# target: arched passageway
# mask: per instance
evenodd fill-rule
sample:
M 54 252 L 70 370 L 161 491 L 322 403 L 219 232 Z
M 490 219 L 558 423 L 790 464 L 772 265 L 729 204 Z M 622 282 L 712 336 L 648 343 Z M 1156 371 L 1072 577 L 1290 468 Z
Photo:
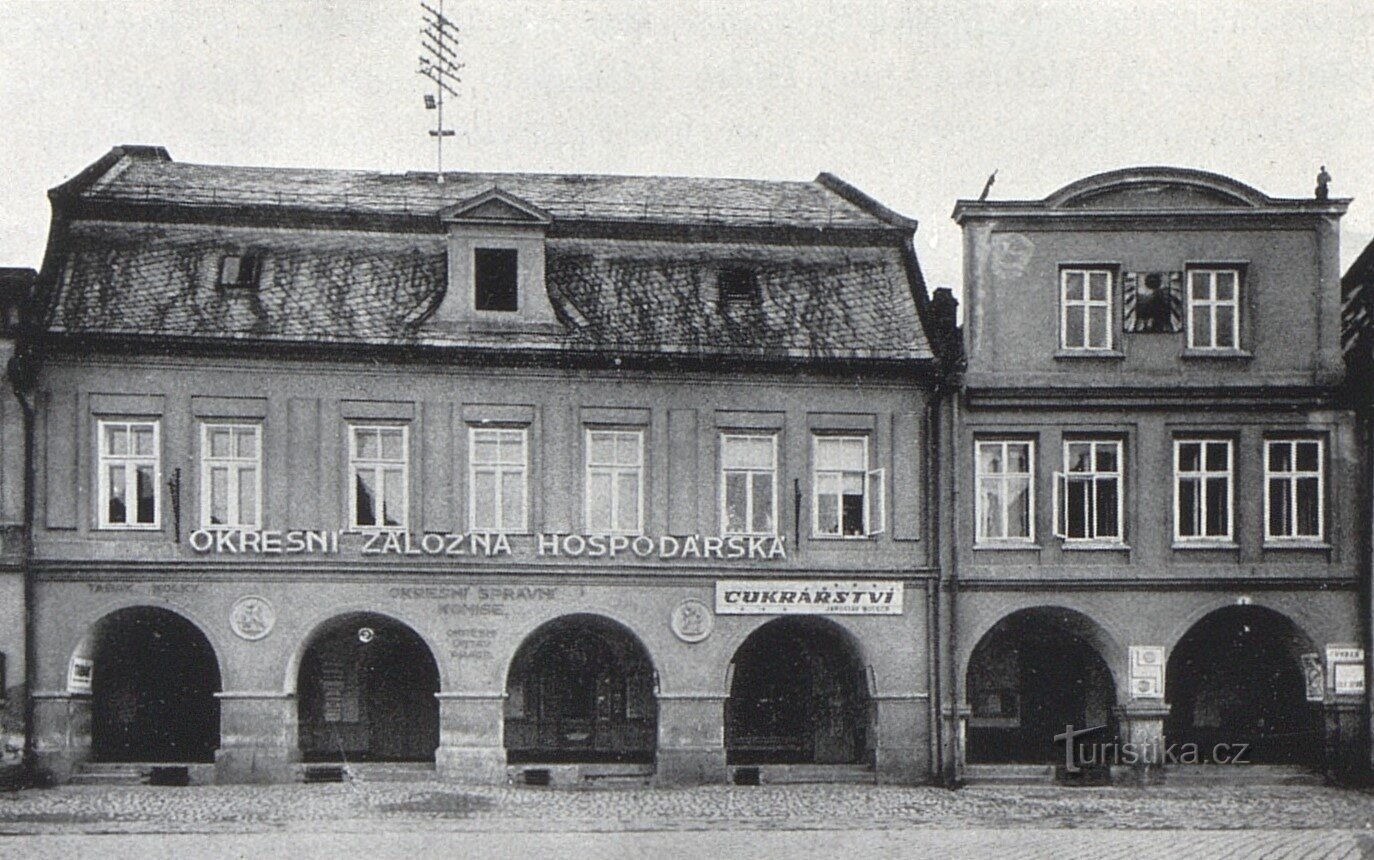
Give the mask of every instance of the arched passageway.
M 1063 744 L 1054 740 L 1069 724 L 1077 728 L 1105 727 L 1082 740 L 1109 743 L 1118 734 L 1113 709 L 1116 699 L 1113 676 L 1094 642 L 1099 636 L 1094 623 L 1078 612 L 1049 607 L 1021 610 L 997 622 L 979 641 L 971 656 L 965 682 L 970 711 L 965 754 L 968 763 L 1055 763 L 1064 761 Z
M 433 761 L 439 738 L 438 700 L 439 674 L 432 653 L 420 636 L 402 622 L 374 613 L 353 613 L 331 620 L 314 633 L 301 660 L 297 679 L 300 749 L 306 761 Z
M 180 615 L 164 608 L 141 606 L 119 610 L 99 620 L 75 656 L 91 681 L 92 705 L 91 739 L 93 759 L 106 762 L 194 763 L 212 761 L 220 740 L 220 706 L 215 694 L 221 687 L 220 671 L 213 647 L 199 628 Z
M 839 626 L 824 618 L 798 617 L 773 620 L 752 633 L 734 654 L 725 725 L 727 760 L 730 764 L 852 764 L 870 762 L 873 717 L 864 662 L 856 644 Z
M 552 620 L 532 633 L 515 653 L 508 676 L 504 734 L 509 763 L 591 763 L 606 762 L 653 763 L 657 747 L 657 702 L 654 687 L 654 668 L 646 649 L 630 631 L 614 621 L 594 615 L 573 615 Z
M 1303 654 L 1317 660 L 1316 649 L 1288 618 L 1270 609 L 1249 605 L 1225 607 L 1204 617 L 1182 637 L 1167 660 L 1166 695 L 1171 710 L 1165 724 L 1166 741 L 1174 745 L 1195 744 L 1201 761 L 1211 761 L 1218 744 L 1226 744 L 1227 755 L 1233 755 L 1237 744 L 1248 744 L 1247 758 L 1250 763 L 1320 765 L 1323 740 L 1322 703 L 1307 701 Z

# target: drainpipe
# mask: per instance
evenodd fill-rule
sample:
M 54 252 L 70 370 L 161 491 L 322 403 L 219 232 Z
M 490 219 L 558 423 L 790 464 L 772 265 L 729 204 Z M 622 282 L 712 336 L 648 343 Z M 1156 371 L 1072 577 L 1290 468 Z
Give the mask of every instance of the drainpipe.
M 960 444 L 960 399 L 957 392 L 950 397 L 950 437 L 947 445 L 946 462 L 949 475 L 949 521 L 950 537 L 948 554 L 949 560 L 949 619 L 948 623 L 950 660 L 950 712 L 951 717 L 947 785 L 952 788 L 961 784 L 962 778 L 959 768 L 960 716 L 958 710 L 961 697 L 961 687 L 958 668 L 959 638 L 958 634 L 959 540 L 959 492 L 960 480 L 957 474 L 958 448 Z
M 945 784 L 943 719 L 942 648 L 940 603 L 941 598 L 940 527 L 940 496 L 941 486 L 939 464 L 938 424 L 942 394 L 937 388 L 927 406 L 924 460 L 925 464 L 928 523 L 934 524 L 929 531 L 931 542 L 929 561 L 935 569 L 935 575 L 926 579 L 928 663 L 929 721 L 932 730 L 932 762 L 940 781 Z

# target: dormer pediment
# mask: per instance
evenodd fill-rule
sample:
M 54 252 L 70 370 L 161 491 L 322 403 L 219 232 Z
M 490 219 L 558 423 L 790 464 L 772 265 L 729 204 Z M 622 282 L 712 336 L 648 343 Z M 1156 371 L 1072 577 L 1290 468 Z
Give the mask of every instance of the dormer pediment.
M 546 226 L 551 223 L 552 217 L 548 212 L 498 187 L 494 186 L 488 190 L 444 209 L 440 213 L 441 220 L 446 223 L 521 226 Z

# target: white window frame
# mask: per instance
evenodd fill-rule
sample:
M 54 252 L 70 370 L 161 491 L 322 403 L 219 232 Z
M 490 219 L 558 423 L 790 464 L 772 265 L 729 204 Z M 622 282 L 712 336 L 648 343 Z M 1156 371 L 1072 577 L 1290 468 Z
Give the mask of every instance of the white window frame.
M 1012 438 L 987 438 L 974 440 L 974 453 L 975 545 L 1003 545 L 1032 546 L 1036 543 L 1037 522 L 1036 499 L 1036 443 L 1034 439 Z M 1009 525 L 1008 505 L 1010 497 L 1005 486 L 1013 478 L 1026 480 L 1028 487 L 1027 505 L 1028 509 L 1027 535 L 1001 536 L 984 534 L 984 504 L 982 486 L 985 480 L 996 480 L 1004 486 L 1000 495 L 1002 510 L 1002 522 Z M 981 470 L 981 451 L 983 446 L 1001 446 L 1003 463 L 1010 461 L 1007 455 L 1008 445 L 1026 445 L 1028 470 L 1024 472 L 1003 472 L 985 476 Z
M 258 423 L 206 421 L 201 423 L 200 509 L 202 528 L 210 530 L 261 529 L 263 518 L 262 425 Z M 217 457 L 212 454 L 210 435 L 213 430 L 228 430 L 236 446 L 238 433 L 247 430 L 253 432 L 255 455 L 243 458 L 232 451 L 229 456 Z M 228 471 L 227 503 L 230 514 L 228 523 L 218 524 L 211 523 L 212 495 L 211 471 L 216 467 L 226 467 Z M 254 500 L 256 517 L 250 522 L 243 519 L 239 510 L 241 473 L 245 466 L 251 466 L 255 477 Z
M 1113 351 L 1115 347 L 1115 326 L 1113 308 L 1113 295 L 1115 287 L 1114 270 L 1106 267 L 1089 267 L 1076 266 L 1061 268 L 1060 273 L 1060 346 L 1064 351 L 1099 353 Z M 1090 311 L 1095 308 L 1105 309 L 1105 345 L 1093 347 L 1089 342 L 1091 338 Z M 1084 343 L 1080 345 L 1070 345 L 1067 339 L 1069 328 L 1068 322 L 1071 314 L 1080 314 L 1083 322 Z M 1083 275 L 1083 299 L 1070 300 L 1067 291 L 1069 276 L 1074 274 Z M 1104 300 L 1091 299 L 1091 281 L 1093 275 L 1104 275 L 1107 282 Z
M 886 532 L 886 497 L 885 468 L 871 469 L 872 453 L 870 449 L 873 440 L 869 434 L 812 433 L 812 488 L 811 493 L 812 507 L 812 537 L 816 539 L 833 540 L 865 540 Z M 862 534 L 843 534 L 843 493 L 836 493 L 836 508 L 839 515 L 839 532 L 821 532 L 819 514 L 821 494 L 819 481 L 823 475 L 833 475 L 842 479 L 845 474 L 858 474 L 862 478 L 864 496 Z M 836 440 L 861 441 L 864 454 L 862 470 L 836 470 L 819 468 L 819 450 L 822 440 Z
M 162 481 L 160 419 L 99 419 L 97 423 L 97 471 L 98 477 L 97 520 L 99 529 L 149 531 L 161 529 L 161 489 Z M 137 517 L 137 466 L 153 465 L 153 521 L 149 523 L 131 522 L 114 522 L 109 519 L 110 486 L 109 468 L 116 465 L 124 466 L 125 472 L 126 518 L 131 511 Z M 106 444 L 107 430 L 123 426 L 132 445 L 133 428 L 151 427 L 153 431 L 153 455 L 108 454 Z
M 1123 445 L 1120 439 L 1098 438 L 1063 439 L 1062 452 L 1062 470 L 1054 474 L 1053 503 L 1055 522 L 1055 536 L 1070 544 L 1124 544 L 1124 478 Z M 1070 482 L 1089 484 L 1091 488 L 1088 496 L 1089 508 L 1085 513 L 1089 534 L 1083 537 L 1068 537 L 1068 486 Z M 1096 488 L 1100 482 L 1114 482 L 1116 486 L 1116 516 L 1117 535 L 1100 535 Z M 1070 448 L 1076 445 L 1089 445 L 1090 468 L 1086 471 L 1071 471 Z M 1097 465 L 1097 451 L 1102 448 L 1113 448 L 1116 466 L 1115 470 L 1098 470 Z
M 1235 511 L 1236 446 L 1234 440 L 1214 437 L 1185 437 L 1174 439 L 1174 475 L 1172 501 L 1174 524 L 1174 539 L 1178 543 L 1234 544 L 1236 530 Z M 1227 532 L 1222 535 L 1196 534 L 1183 536 L 1179 498 L 1182 481 L 1186 479 L 1199 480 L 1201 489 L 1197 507 L 1201 529 L 1204 533 L 1208 516 L 1206 482 L 1217 477 L 1225 477 L 1227 481 Z M 1208 470 L 1206 462 L 1206 447 L 1212 444 L 1223 444 L 1227 446 L 1227 470 Z M 1200 470 L 1184 472 L 1181 468 L 1181 451 L 1185 445 L 1201 445 Z
M 1323 439 L 1311 437 L 1265 439 L 1264 450 L 1265 480 L 1264 484 L 1265 522 L 1265 541 L 1275 543 L 1319 543 L 1325 541 L 1325 445 Z M 1317 488 L 1317 533 L 1313 535 L 1303 534 L 1274 534 L 1271 530 L 1271 481 L 1280 480 L 1288 482 L 1290 507 L 1288 517 L 1290 526 L 1296 530 L 1298 521 L 1297 500 L 1297 484 L 1299 480 L 1316 478 Z M 1297 446 L 1302 444 L 1315 444 L 1317 448 L 1317 466 L 1315 470 L 1302 470 L 1298 468 Z M 1291 470 L 1275 471 L 1271 469 L 1270 450 L 1277 446 L 1289 446 Z
M 526 534 L 529 530 L 529 427 L 480 427 L 470 426 L 468 444 L 468 531 L 495 534 Z M 502 434 L 519 434 L 522 459 L 518 462 L 478 462 L 476 455 L 478 438 L 488 434 L 496 435 L 498 442 Z M 491 473 L 495 478 L 494 512 L 497 525 L 491 528 L 478 528 L 476 521 L 477 515 L 476 476 L 484 472 Z M 518 474 L 523 487 L 521 509 L 518 522 L 508 524 L 504 520 L 505 505 L 503 478 L 509 474 Z
M 584 523 L 589 534 L 599 534 L 637 536 L 643 534 L 645 482 L 644 432 L 643 428 L 599 428 L 587 427 L 584 434 Z M 595 463 L 593 459 L 593 437 L 598 435 L 610 435 L 618 438 L 628 436 L 635 437 L 638 460 L 636 465 Z M 611 489 L 610 512 L 611 528 L 606 530 L 594 530 L 590 521 L 591 515 L 592 477 L 596 474 L 609 475 Z M 637 478 L 637 492 L 636 526 L 632 529 L 615 529 L 614 524 L 619 521 L 620 506 L 619 477 L 632 472 Z
M 1187 268 L 1185 278 L 1186 302 L 1188 318 L 1186 324 L 1188 350 L 1238 351 L 1242 349 L 1241 336 L 1241 296 L 1243 285 L 1241 269 L 1227 266 L 1195 266 Z M 1217 309 L 1228 306 L 1232 309 L 1231 346 L 1218 346 Z M 1207 307 L 1210 312 L 1209 340 L 1205 343 L 1194 343 L 1195 330 L 1194 317 L 1198 307 Z M 1230 274 L 1234 279 L 1234 291 L 1232 300 L 1220 300 L 1216 298 L 1218 274 Z M 1203 299 L 1195 299 L 1193 295 L 1193 278 L 1200 275 L 1207 275 L 1208 297 Z
M 778 434 L 772 433 L 721 432 L 720 437 L 719 457 L 720 467 L 719 499 L 720 503 L 720 531 L 722 535 L 763 536 L 776 536 L 778 526 Z M 725 450 L 729 439 L 754 440 L 767 438 L 771 447 L 772 465 L 770 469 L 727 467 L 725 460 Z M 744 474 L 746 478 L 746 530 L 733 531 L 728 528 L 728 511 L 727 498 L 728 476 L 735 473 Z M 767 475 L 771 480 L 771 491 L 772 528 L 765 531 L 755 531 L 751 528 L 754 521 L 754 503 L 753 482 L 758 475 Z
M 352 531 L 372 532 L 377 531 L 403 531 L 409 528 L 409 425 L 400 424 L 348 424 L 347 442 L 348 448 L 347 496 L 348 510 L 347 515 L 348 529 Z M 374 458 L 363 458 L 358 455 L 358 433 L 363 432 L 401 431 L 402 454 L 399 460 L 386 459 L 382 455 L 379 435 L 378 456 Z M 379 523 L 369 525 L 357 523 L 357 474 L 360 469 L 371 469 L 379 479 L 375 484 Z M 386 470 L 400 466 L 402 490 L 401 495 L 402 505 L 398 525 L 385 525 Z

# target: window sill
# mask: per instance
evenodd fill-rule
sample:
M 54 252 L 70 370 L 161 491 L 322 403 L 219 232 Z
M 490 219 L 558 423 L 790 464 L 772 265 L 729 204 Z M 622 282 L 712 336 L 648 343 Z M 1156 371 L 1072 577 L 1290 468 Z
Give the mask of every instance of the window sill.
M 838 535 L 812 534 L 809 539 L 820 541 L 848 542 L 857 541 L 864 541 L 873 540 L 881 536 L 878 534 L 848 535 Z M 754 537 L 761 537 L 758 534 Z
M 1264 550 L 1319 550 L 1328 551 L 1332 549 L 1332 545 L 1324 540 L 1315 539 L 1267 539 L 1262 546 Z
M 1129 551 L 1130 546 L 1122 541 L 1074 539 L 1062 539 L 1062 548 L 1066 551 L 1072 550 L 1095 551 Z
M 1185 348 L 1180 356 L 1184 359 L 1247 361 L 1253 358 L 1253 353 L 1247 350 L 1239 349 L 1209 349 Z
M 1014 551 L 1040 550 L 1041 548 L 1039 544 L 1031 540 L 1002 540 L 1000 541 L 985 541 L 975 543 L 974 550 Z
M 1239 549 L 1239 544 L 1232 541 L 1218 540 L 1176 541 L 1172 545 L 1172 549 L 1177 550 L 1228 550 L 1233 551 Z
M 1057 360 L 1124 360 L 1126 355 L 1121 350 L 1109 349 L 1098 350 L 1088 349 L 1060 349 L 1054 353 L 1053 357 Z
M 151 533 L 160 532 L 163 527 L 159 524 L 151 524 L 149 525 L 100 525 L 96 527 L 96 531 L 106 533 Z

